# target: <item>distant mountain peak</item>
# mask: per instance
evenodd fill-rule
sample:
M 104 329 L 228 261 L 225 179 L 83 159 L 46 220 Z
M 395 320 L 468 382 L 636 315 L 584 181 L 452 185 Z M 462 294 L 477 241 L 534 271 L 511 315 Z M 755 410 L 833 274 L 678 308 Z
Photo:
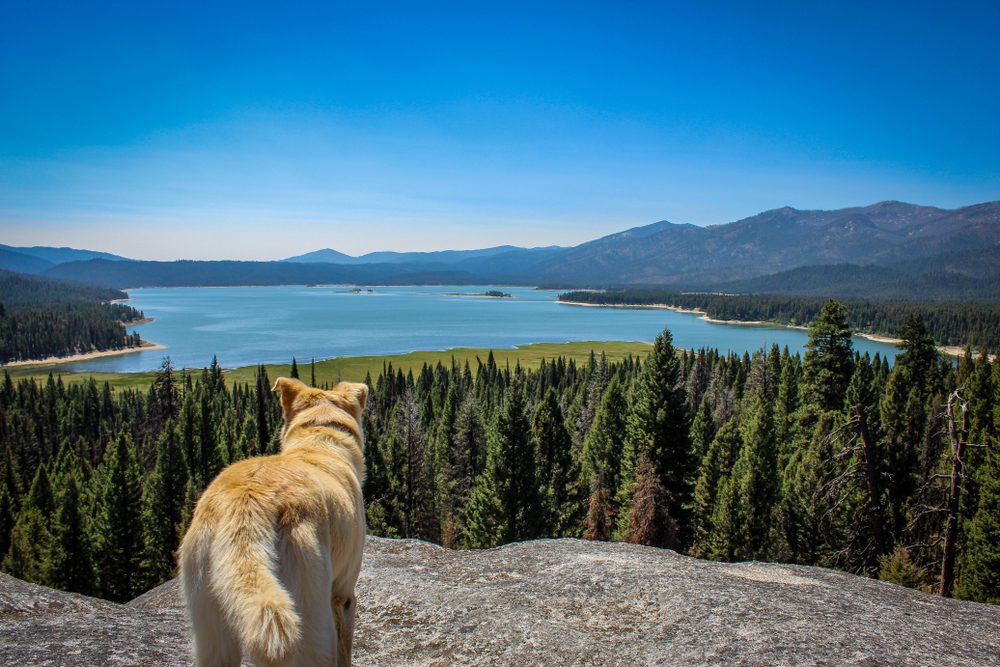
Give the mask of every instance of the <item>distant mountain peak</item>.
M 279 261 L 294 263 L 351 263 L 356 262 L 357 258 L 335 250 L 331 248 L 324 248 L 319 250 L 314 251 L 300 255 L 287 258 Z

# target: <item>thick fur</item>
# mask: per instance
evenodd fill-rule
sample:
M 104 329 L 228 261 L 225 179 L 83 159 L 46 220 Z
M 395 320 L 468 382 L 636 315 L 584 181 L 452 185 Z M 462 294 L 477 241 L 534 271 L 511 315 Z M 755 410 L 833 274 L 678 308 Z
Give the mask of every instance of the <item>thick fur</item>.
M 178 555 L 183 594 L 192 620 L 197 663 L 204 667 L 238 666 L 244 652 L 259 666 L 350 665 L 356 605 L 354 589 L 360 571 L 365 532 L 365 517 L 361 486 L 364 478 L 363 435 L 360 424 L 369 389 L 363 384 L 341 382 L 329 392 L 311 388 L 299 381 L 279 377 L 273 388 L 280 392 L 285 421 L 278 455 L 248 459 L 229 466 L 209 485 L 198 502 Z

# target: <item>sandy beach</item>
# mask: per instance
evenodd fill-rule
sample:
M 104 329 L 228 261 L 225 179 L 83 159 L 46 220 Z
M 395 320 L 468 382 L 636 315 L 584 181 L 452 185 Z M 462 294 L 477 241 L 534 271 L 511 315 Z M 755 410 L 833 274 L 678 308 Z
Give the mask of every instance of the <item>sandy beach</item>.
M 722 324 L 764 326 L 784 326 L 790 328 L 806 328 L 761 321 L 726 320 L 711 318 L 705 311 L 698 309 L 688 309 L 667 304 L 599 304 L 569 301 L 560 301 L 558 303 L 576 306 L 610 308 L 647 309 L 662 309 L 671 310 L 679 313 L 700 315 L 700 319 L 708 322 Z
M 9 362 L 3 365 L 5 367 L 58 364 L 85 361 L 99 358 L 146 351 L 166 349 L 166 346 L 148 341 L 142 341 L 141 347 L 137 347 L 100 351 L 57 357 L 50 357 L 43 359 L 15 361 Z

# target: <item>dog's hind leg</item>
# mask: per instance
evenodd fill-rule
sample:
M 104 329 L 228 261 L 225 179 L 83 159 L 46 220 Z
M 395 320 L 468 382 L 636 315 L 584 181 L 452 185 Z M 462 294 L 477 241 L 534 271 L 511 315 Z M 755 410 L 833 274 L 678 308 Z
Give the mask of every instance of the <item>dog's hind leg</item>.
M 188 603 L 193 624 L 194 645 L 196 664 L 200 667 L 239 667 L 241 660 L 241 650 L 237 640 L 224 621 L 221 609 L 211 594 L 202 587 L 199 591 L 190 591 Z
M 332 568 L 329 557 L 325 556 L 318 547 L 315 531 L 309 524 L 299 524 L 283 532 L 279 542 L 279 578 L 293 600 L 298 614 L 302 621 L 302 635 L 298 650 L 287 664 L 301 667 L 336 664 L 337 629 L 329 604 L 329 596 L 323 591 L 329 591 L 332 584 Z
M 338 665 L 350 666 L 352 661 L 353 643 L 353 635 L 355 626 L 356 610 L 356 599 L 353 593 L 345 598 L 334 594 L 332 598 L 332 608 L 336 623 L 339 636 L 338 649 Z

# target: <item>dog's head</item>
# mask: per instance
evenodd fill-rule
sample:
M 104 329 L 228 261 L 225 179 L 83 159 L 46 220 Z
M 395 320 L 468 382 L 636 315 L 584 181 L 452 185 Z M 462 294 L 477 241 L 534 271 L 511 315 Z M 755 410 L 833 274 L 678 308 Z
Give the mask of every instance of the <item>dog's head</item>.
M 280 377 L 275 380 L 272 390 L 279 392 L 286 429 L 290 426 L 296 416 L 306 411 L 321 412 L 323 407 L 335 407 L 352 416 L 360 430 L 362 422 L 362 416 L 368 397 L 368 386 L 362 383 L 340 382 L 331 390 L 321 390 L 307 385 L 299 380 Z

